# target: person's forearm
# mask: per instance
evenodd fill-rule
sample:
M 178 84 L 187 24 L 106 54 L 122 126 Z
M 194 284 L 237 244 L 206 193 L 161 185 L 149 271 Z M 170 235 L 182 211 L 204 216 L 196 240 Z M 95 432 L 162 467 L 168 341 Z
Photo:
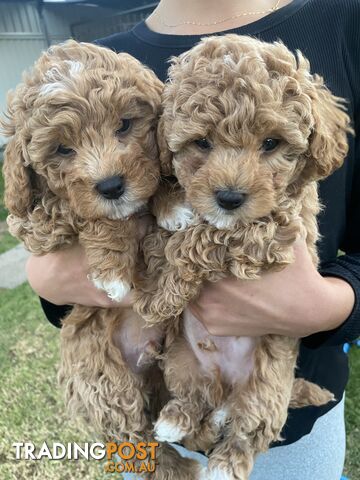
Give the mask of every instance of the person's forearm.
M 301 294 L 299 299 L 295 299 L 299 292 L 294 291 L 294 308 L 290 308 L 284 311 L 281 323 L 270 333 L 276 333 L 294 336 L 303 337 L 311 335 L 315 333 L 333 330 L 343 324 L 350 315 L 354 306 L 355 298 L 354 292 L 350 284 L 340 278 L 330 277 L 323 277 L 318 274 L 317 279 L 307 285 Z
M 109 308 L 117 305 L 107 296 L 105 292 L 97 289 L 94 285 L 87 277 L 87 265 L 84 250 L 78 245 L 66 249 L 41 256 L 37 256 L 31 255 L 27 262 L 26 268 L 28 280 L 31 287 L 39 296 L 56 305 L 77 304 L 89 306 Z
M 131 304 L 131 295 L 127 296 L 120 302 L 115 302 L 111 300 L 103 290 L 98 289 L 88 277 L 89 267 L 84 247 L 79 244 L 75 244 L 67 248 L 61 249 L 55 252 L 41 256 L 30 256 L 26 267 L 29 284 L 39 296 L 51 303 L 57 305 L 70 305 L 77 304 L 92 307 L 96 307 L 111 308 L 121 306 L 127 306 Z M 144 237 L 153 221 L 152 215 L 140 215 L 138 219 L 136 235 L 138 242 Z
M 265 274 L 258 280 L 240 280 L 233 278 L 227 278 L 215 284 L 207 284 L 199 297 L 190 307 L 193 313 L 213 335 L 234 336 L 257 336 L 271 333 L 301 338 L 320 332 L 331 330 L 337 328 L 346 320 L 353 310 L 355 299 L 355 294 L 350 284 L 340 278 L 328 277 L 322 277 L 316 270 L 304 244 L 300 242 L 296 245 L 296 261 L 279 272 L 270 272 Z

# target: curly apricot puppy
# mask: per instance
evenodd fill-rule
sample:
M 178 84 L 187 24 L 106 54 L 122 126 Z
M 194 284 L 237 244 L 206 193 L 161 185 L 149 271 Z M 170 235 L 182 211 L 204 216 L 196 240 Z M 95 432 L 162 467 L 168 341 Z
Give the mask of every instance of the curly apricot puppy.
M 105 48 L 89 44 L 69 41 L 46 51 L 10 97 L 7 118 L 2 127 L 11 138 L 5 152 L 5 201 L 10 213 L 8 220 L 11 233 L 21 239 L 30 251 L 38 255 L 64 248 L 77 242 L 84 246 L 92 280 L 114 300 L 121 300 L 133 284 L 138 254 L 139 211 L 144 207 L 157 188 L 159 176 L 159 164 L 156 134 L 163 85 L 151 71 L 127 54 L 117 54 Z M 67 406 L 72 414 L 82 416 L 93 429 L 108 439 L 150 439 L 151 419 L 159 377 L 153 356 L 160 349 L 162 338 L 161 328 L 143 330 L 143 321 L 129 309 L 97 309 L 78 306 L 64 319 L 61 334 L 61 362 L 59 379 L 65 390 Z M 159 453 L 163 467 L 158 469 L 155 478 L 165 479 L 171 471 L 174 478 L 193 478 L 192 473 L 186 474 L 189 462 L 184 462 L 166 446 L 162 446 Z
M 144 241 L 147 265 L 145 284 L 136 296 L 136 310 L 150 323 L 168 322 L 169 326 L 163 364 L 166 384 L 173 398 L 162 410 L 155 426 L 155 437 L 164 441 L 182 441 L 191 449 L 208 449 L 216 445 L 210 455 L 208 469 L 202 478 L 209 480 L 248 480 L 256 453 L 266 450 L 279 436 L 286 419 L 289 406 L 319 405 L 332 400 L 332 394 L 302 379 L 293 380 L 298 350 L 298 340 L 277 335 L 268 335 L 258 338 L 210 337 L 201 323 L 188 313 L 179 319 L 189 301 L 197 295 L 204 281 L 216 281 L 229 274 L 241 279 L 256 280 L 264 272 L 283 268 L 294 260 L 293 245 L 298 235 L 304 237 L 313 260 L 317 265 L 316 242 L 318 238 L 317 217 L 319 206 L 316 182 L 340 167 L 347 153 L 347 132 L 351 131 L 342 100 L 332 95 L 319 76 L 310 74 L 308 61 L 298 52 L 295 57 L 282 43 L 267 44 L 255 39 L 233 35 L 206 38 L 191 50 L 172 61 L 170 81 L 165 87 L 163 98 L 163 112 L 159 125 L 160 158 L 164 175 L 175 175 L 179 183 L 164 183 L 153 205 L 160 225 L 171 232 L 161 229 Z

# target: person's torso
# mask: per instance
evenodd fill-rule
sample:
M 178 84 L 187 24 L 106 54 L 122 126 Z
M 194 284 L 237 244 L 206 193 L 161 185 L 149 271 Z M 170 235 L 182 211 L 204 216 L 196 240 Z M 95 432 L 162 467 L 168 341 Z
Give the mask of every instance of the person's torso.
M 256 22 L 225 32 L 254 36 L 269 42 L 281 40 L 291 51 L 299 50 L 309 59 L 312 72 L 322 75 L 326 84 L 332 92 L 348 101 L 347 107 L 350 117 L 354 120 L 354 106 L 355 102 L 352 81 L 352 50 L 356 46 L 351 44 L 355 22 L 353 17 L 360 13 L 360 3 L 355 0 L 294 0 L 290 4 Z M 349 154 L 344 166 L 320 184 L 320 196 L 325 208 L 318 219 L 322 238 L 319 244 L 320 258 L 322 265 L 335 259 L 340 248 L 347 250 L 347 229 L 351 222 L 351 189 L 355 160 L 355 144 L 353 138 L 349 138 Z M 150 31 L 144 22 L 134 27 L 130 32 L 112 35 L 96 42 L 119 52 L 127 52 L 155 71 L 161 81 L 166 81 L 169 60 L 194 46 L 202 36 L 163 35 Z M 334 393 L 338 401 L 341 400 L 348 376 L 347 358 L 340 347 L 324 347 L 311 350 L 302 345 L 298 363 L 297 375 L 309 379 L 330 390 Z M 307 407 L 302 409 L 291 411 L 283 433 L 285 440 L 282 444 L 292 443 L 311 431 L 312 426 L 318 417 L 327 412 L 334 404 L 323 407 Z

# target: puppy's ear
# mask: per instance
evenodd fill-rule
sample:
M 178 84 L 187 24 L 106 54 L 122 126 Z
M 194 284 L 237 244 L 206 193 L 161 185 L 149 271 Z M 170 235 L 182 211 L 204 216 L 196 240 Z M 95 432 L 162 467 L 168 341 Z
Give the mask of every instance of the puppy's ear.
M 172 163 L 172 159 L 173 155 L 168 146 L 166 139 L 165 125 L 165 121 L 163 116 L 161 116 L 158 123 L 157 132 L 157 139 L 159 151 L 160 161 L 160 170 L 162 176 L 171 176 L 173 173 Z
M 348 151 L 347 133 L 353 132 L 350 126 L 350 117 L 345 113 L 344 100 L 332 94 L 325 85 L 321 77 L 314 75 L 311 80 L 312 86 L 307 92 L 310 97 L 312 104 L 312 114 L 314 121 L 311 135 L 309 139 L 309 148 L 306 154 L 307 162 L 303 174 L 310 180 L 319 180 L 328 176 L 342 165 Z
M 24 156 L 23 148 L 24 148 L 16 134 L 10 141 L 6 147 L 4 157 L 4 162 L 3 171 L 5 183 L 5 205 L 11 214 L 13 214 L 21 218 L 26 218 L 34 202 L 33 194 L 33 190 L 31 182 L 31 167 L 27 166 L 26 160 Z

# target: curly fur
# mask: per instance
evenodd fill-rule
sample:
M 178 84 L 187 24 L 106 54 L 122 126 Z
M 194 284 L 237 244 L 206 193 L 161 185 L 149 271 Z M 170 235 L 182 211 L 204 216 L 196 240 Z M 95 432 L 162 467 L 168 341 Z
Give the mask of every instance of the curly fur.
M 310 74 L 309 64 L 299 51 L 295 56 L 281 43 L 267 44 L 253 38 L 228 35 L 204 39 L 191 50 L 172 60 L 170 79 L 163 93 L 163 111 L 158 128 L 162 174 L 177 176 L 178 185 L 164 183 L 160 198 L 153 204 L 158 219 L 169 214 L 169 203 L 191 206 L 196 220 L 180 231 L 170 232 L 162 229 L 146 238 L 143 245 L 147 267 L 142 287 L 136 295 L 135 308 L 149 324 L 166 323 L 168 330 L 162 366 L 166 384 L 173 398 L 162 410 L 155 426 L 157 436 L 166 440 L 182 440 L 190 448 L 211 450 L 208 469 L 204 478 L 227 478 L 245 480 L 249 477 L 256 453 L 267 449 L 279 436 L 286 419 L 289 406 L 321 405 L 334 398 L 329 392 L 294 376 L 299 340 L 275 335 L 268 335 L 255 339 L 210 337 L 196 319 L 181 316 L 187 304 L 197 296 L 204 281 L 216 281 L 230 274 L 240 279 L 255 280 L 265 272 L 282 269 L 294 260 L 293 243 L 299 235 L 304 237 L 315 265 L 317 265 L 316 243 L 318 236 L 316 217 L 320 209 L 316 183 L 340 167 L 347 153 L 347 133 L 351 131 L 342 100 L 331 94 L 320 76 Z M 225 189 L 241 192 L 247 197 L 241 207 L 227 211 L 216 203 L 216 192 Z M 263 142 L 267 137 L 279 140 L 278 146 L 271 152 L 264 151 Z M 206 137 L 212 148 L 202 148 L 195 141 Z
M 46 51 L 9 98 L 7 117 L 2 126 L 5 133 L 11 137 L 6 149 L 4 166 L 5 186 L 5 203 L 10 212 L 8 220 L 11 233 L 21 239 L 30 251 L 39 255 L 67 247 L 77 242 L 84 246 L 91 277 L 97 286 L 106 289 L 116 281 L 129 286 L 134 284 L 139 245 L 137 239 L 138 221 L 137 212 L 146 206 L 157 187 L 159 178 L 159 163 L 156 139 L 156 126 L 160 109 L 162 84 L 151 71 L 127 54 L 117 54 L 100 46 L 69 41 Z M 89 308 L 77 305 L 63 321 L 61 333 L 61 360 L 59 380 L 65 392 L 65 400 L 71 415 L 83 417 L 91 428 L 106 439 L 151 439 L 151 423 L 157 410 L 162 381 L 154 359 L 160 349 L 163 334 L 161 328 L 143 330 L 143 320 L 130 310 Z M 197 467 L 193 461 L 186 466 L 168 446 L 160 446 L 161 463 L 155 477 L 164 480 L 183 466 L 184 477 L 170 477 L 192 479 Z M 125 179 L 125 191 L 118 200 L 106 200 L 95 189 L 97 182 L 118 175 Z M 124 135 L 120 130 L 124 119 L 131 119 L 131 127 Z M 59 144 L 71 150 L 65 155 Z

